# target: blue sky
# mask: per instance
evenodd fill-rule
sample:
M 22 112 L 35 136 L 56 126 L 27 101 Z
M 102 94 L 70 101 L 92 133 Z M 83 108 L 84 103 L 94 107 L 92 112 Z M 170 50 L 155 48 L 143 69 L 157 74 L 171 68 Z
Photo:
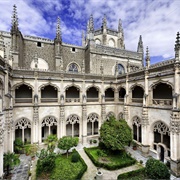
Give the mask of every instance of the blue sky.
M 94 20 L 95 28 L 100 28 L 102 24 L 102 19 L 105 13 L 108 21 L 107 24 L 108 28 L 117 29 L 119 17 L 122 20 L 125 38 L 125 45 L 128 50 L 136 51 L 139 37 L 139 35 L 142 35 L 144 46 L 144 50 L 148 45 L 151 58 L 151 63 L 153 63 L 175 57 L 174 56 L 174 47 L 176 34 L 180 29 L 180 0 L 106 0 L 15 0 L 0 0 L 0 5 L 1 9 L 0 14 L 0 30 L 6 31 L 10 30 L 13 5 L 16 2 L 19 21 L 19 27 L 23 35 L 28 35 L 44 37 L 54 39 L 55 35 L 56 23 L 58 15 L 61 19 L 61 26 L 63 42 L 71 44 L 81 45 L 81 38 L 82 30 L 86 31 L 86 25 L 90 15 L 93 14 Z

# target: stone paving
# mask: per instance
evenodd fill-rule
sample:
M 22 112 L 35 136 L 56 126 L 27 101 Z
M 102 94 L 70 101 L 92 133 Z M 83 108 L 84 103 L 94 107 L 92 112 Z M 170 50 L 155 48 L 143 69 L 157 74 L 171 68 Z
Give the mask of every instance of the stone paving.
M 13 173 L 12 171 L 13 175 L 11 179 L 12 180 L 28 180 L 29 178 L 29 172 L 28 174 L 29 170 L 31 161 L 31 157 L 29 156 L 27 156 L 23 154 L 22 155 L 21 154 L 19 158 L 20 160 L 20 165 L 14 168 Z

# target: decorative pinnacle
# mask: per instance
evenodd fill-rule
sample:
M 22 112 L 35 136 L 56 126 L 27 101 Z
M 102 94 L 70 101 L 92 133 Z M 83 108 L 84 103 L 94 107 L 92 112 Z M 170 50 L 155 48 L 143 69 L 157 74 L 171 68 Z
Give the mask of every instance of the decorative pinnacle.
M 102 23 L 102 27 L 105 28 L 107 27 L 107 19 L 105 13 L 103 19 Z
M 13 6 L 12 19 L 12 29 L 14 30 L 18 30 L 18 22 L 17 9 L 16 5 Z
M 149 68 L 150 63 L 150 59 L 148 46 L 147 45 L 146 52 L 146 66 L 148 66 Z
M 143 52 L 143 45 L 142 36 L 140 34 L 138 45 L 137 52 Z
M 59 16 L 57 20 L 56 33 L 56 40 L 61 40 L 59 41 L 63 40 L 61 38 L 61 32 L 60 23 L 60 19 Z
M 89 28 L 90 32 L 94 32 L 94 26 L 93 15 L 91 14 L 89 22 Z
M 120 33 L 123 29 L 122 27 L 122 23 L 121 19 L 119 19 L 118 30 Z
M 0 36 L 0 45 L 4 45 L 4 39 L 1 31 Z
M 176 43 L 176 45 L 180 45 L 180 36 L 179 32 L 177 32 Z

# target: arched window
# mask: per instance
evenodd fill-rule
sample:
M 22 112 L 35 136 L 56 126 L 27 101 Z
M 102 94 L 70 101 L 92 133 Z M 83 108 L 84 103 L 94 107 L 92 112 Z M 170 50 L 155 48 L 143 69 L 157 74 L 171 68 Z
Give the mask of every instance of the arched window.
M 58 92 L 56 88 L 56 87 L 49 85 L 46 86 L 41 88 L 41 102 L 57 102 L 58 100 Z
M 159 121 L 155 123 L 153 131 L 154 131 L 154 149 L 157 150 L 158 150 L 158 147 L 160 152 L 160 157 L 159 157 L 161 161 L 164 161 L 164 157 L 167 156 L 171 157 L 170 156 L 170 131 L 169 127 L 166 126 L 163 122 Z M 166 149 L 166 154 L 165 152 Z M 163 143 L 163 147 L 162 145 Z M 165 150 L 164 148 L 165 146 Z
M 15 125 L 15 139 L 17 138 L 21 138 L 23 142 L 31 142 L 31 124 L 29 120 L 25 118 L 21 118 L 20 121 L 19 119 Z
M 15 102 L 18 103 L 32 103 L 32 88 L 24 84 L 20 85 L 22 86 L 16 87 L 15 92 Z
M 113 112 L 109 112 L 106 116 L 106 121 L 109 121 L 110 117 L 115 117 L 115 114 Z
M 93 113 L 89 115 L 87 119 L 87 135 L 93 135 L 98 134 L 98 119 L 99 119 L 97 114 L 95 113 Z
M 97 40 L 96 38 L 95 43 L 100 45 L 101 43 L 101 42 L 98 38 Z
M 107 90 L 106 88 L 105 95 L 105 99 L 106 103 L 108 101 L 114 101 L 114 90 L 112 88 L 108 88 Z
M 141 122 L 139 118 L 140 117 L 135 116 L 133 119 L 133 139 L 139 142 L 141 142 Z
M 78 116 L 74 114 L 72 115 L 71 115 L 67 118 L 66 123 L 66 135 L 68 136 L 72 136 L 72 137 L 76 136 L 79 137 L 79 123 L 80 119 L 79 116 Z
M 96 103 L 99 99 L 99 93 L 98 89 L 94 87 L 91 87 L 86 91 L 87 95 L 87 102 L 92 102 L 96 101 Z
M 139 86 L 135 86 L 133 90 L 132 88 L 132 102 L 141 103 L 143 102 L 144 91 L 142 87 Z
M 115 47 L 115 43 L 114 39 L 110 39 L 109 42 L 109 46 L 114 47 Z
M 69 72 L 78 73 L 78 65 L 75 63 L 71 63 L 68 68 L 68 70 Z
M 125 69 L 124 68 L 121 64 L 117 64 L 117 69 L 118 73 L 117 71 L 118 75 L 124 74 L 125 73 Z

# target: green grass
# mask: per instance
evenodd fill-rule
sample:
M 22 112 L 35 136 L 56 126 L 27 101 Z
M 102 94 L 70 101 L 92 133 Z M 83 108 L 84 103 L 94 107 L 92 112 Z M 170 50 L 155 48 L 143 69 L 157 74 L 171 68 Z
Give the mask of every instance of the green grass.
M 52 172 L 50 178 L 51 176 L 50 180 L 51 179 L 57 180 L 56 179 L 60 180 L 64 180 L 66 179 L 71 180 L 75 180 L 78 175 L 83 168 L 84 165 L 83 164 L 81 161 L 75 162 L 77 163 L 72 163 L 71 160 L 72 155 L 71 153 L 67 159 L 67 156 L 66 155 L 62 155 L 58 156 L 57 157 L 55 161 L 55 167 Z
M 124 151 L 120 151 L 115 153 L 116 152 L 110 152 L 103 150 L 103 152 L 105 156 L 100 156 L 99 157 L 98 152 L 100 149 L 99 147 L 94 147 L 96 148 L 85 148 L 85 151 L 95 165 L 99 167 L 103 167 L 110 170 L 118 169 L 129 166 L 133 164 L 135 164 L 136 160 L 134 159 Z

